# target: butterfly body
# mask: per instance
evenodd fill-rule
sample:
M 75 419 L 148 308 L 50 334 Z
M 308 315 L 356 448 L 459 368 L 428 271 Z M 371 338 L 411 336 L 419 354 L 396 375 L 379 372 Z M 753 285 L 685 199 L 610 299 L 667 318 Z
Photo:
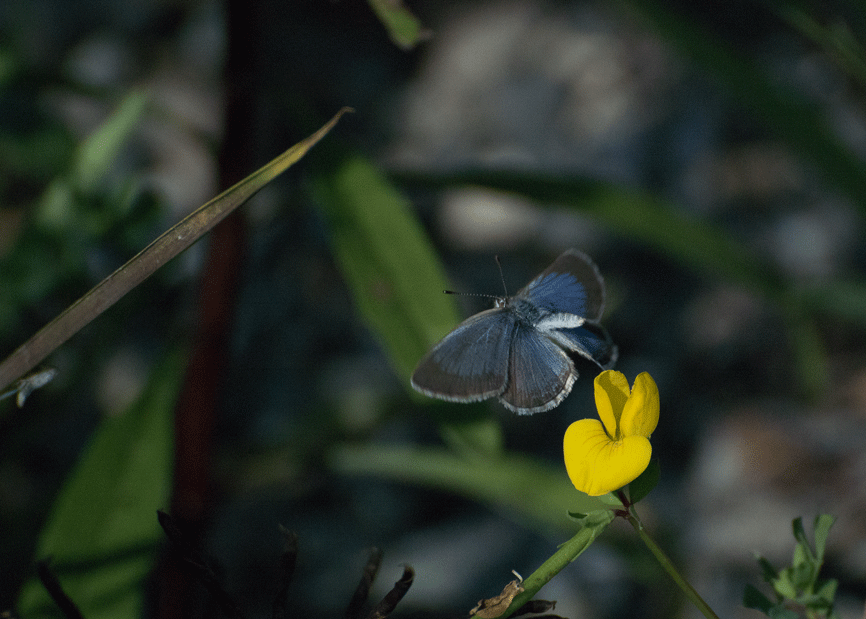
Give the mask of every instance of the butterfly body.
M 520 414 L 529 414 L 549 410 L 560 404 L 570 391 L 578 374 L 568 353 L 574 353 L 589 359 L 604 369 L 612 366 L 616 358 L 616 348 L 605 330 L 597 322 L 603 310 L 604 297 L 603 280 L 594 263 L 582 253 L 572 249 L 565 252 L 548 268 L 512 297 L 497 297 L 493 308 L 470 317 L 445 337 L 421 360 L 412 377 L 412 387 L 434 398 L 458 402 L 471 402 L 497 397 L 505 407 Z

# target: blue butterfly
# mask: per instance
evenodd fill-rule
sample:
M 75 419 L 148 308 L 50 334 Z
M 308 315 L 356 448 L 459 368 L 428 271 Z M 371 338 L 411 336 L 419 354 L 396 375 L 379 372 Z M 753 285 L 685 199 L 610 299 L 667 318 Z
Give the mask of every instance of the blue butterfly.
M 575 353 L 592 361 L 604 370 L 612 367 L 617 357 L 617 349 L 607 332 L 598 322 L 604 307 L 604 283 L 597 267 L 587 255 L 570 248 L 513 297 L 496 297 L 494 308 L 470 317 L 441 340 L 419 363 L 412 376 L 411 383 L 416 390 L 434 398 L 457 402 L 481 401 L 495 396 L 507 408 L 522 415 L 550 410 L 559 405 L 569 393 L 578 374 L 568 353 Z

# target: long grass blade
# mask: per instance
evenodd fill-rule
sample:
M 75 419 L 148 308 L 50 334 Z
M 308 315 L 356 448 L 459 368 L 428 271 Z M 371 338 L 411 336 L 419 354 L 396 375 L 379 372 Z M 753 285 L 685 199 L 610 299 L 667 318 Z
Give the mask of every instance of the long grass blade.
M 327 123 L 315 133 L 298 143 L 258 170 L 206 203 L 163 234 L 79 299 L 17 349 L 0 364 L 0 386 L 5 386 L 29 371 L 62 344 L 161 267 L 190 246 L 263 187 L 299 160 L 330 131 L 340 118 L 350 108 L 343 108 Z

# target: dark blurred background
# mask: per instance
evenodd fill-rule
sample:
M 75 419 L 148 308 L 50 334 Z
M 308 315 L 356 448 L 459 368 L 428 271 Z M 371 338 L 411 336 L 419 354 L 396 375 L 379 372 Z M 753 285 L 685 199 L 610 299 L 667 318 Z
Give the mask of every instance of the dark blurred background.
M 190 530 L 220 570 L 221 581 L 249 618 L 270 614 L 280 550 L 279 523 L 298 533 L 300 550 L 290 600 L 297 617 L 342 617 L 372 545 L 384 549 L 384 562 L 373 596 L 383 596 L 406 563 L 416 569 L 415 583 L 393 616 L 463 617 L 479 598 L 495 596 L 516 569 L 526 577 L 570 535 L 566 517 L 558 531 L 529 526 L 518 515 L 443 489 L 333 470 L 326 456 L 342 442 L 437 446 L 442 442 L 429 402 L 415 397 L 364 320 L 332 249 L 332 222 L 323 214 L 311 178 L 332 149 L 350 150 L 371 160 L 408 197 L 457 291 L 499 294 L 501 286 L 493 255 L 500 255 L 508 290 L 515 291 L 568 247 L 579 247 L 598 263 L 609 290 L 605 324 L 621 350 L 618 368 L 629 378 L 648 370 L 660 386 L 663 413 L 653 443 L 663 482 L 641 506 L 646 523 L 721 616 L 756 616 L 739 607 L 744 583 L 760 581 L 753 551 L 781 564 L 791 558 L 790 520 L 824 511 L 837 515 L 826 574 L 839 579 L 842 616 L 861 616 L 866 587 L 866 317 L 864 221 L 866 202 L 866 10 L 857 3 L 675 3 L 526 0 L 410 3 L 430 37 L 413 49 L 399 49 L 367 3 L 345 1 L 241 2 L 5 0 L 0 6 L 0 355 L 4 356 L 174 222 L 316 129 L 345 104 L 356 108 L 313 153 L 251 200 L 220 229 L 164 268 L 48 358 L 60 375 L 18 410 L 11 398 L 0 402 L 0 611 L 11 608 L 32 572 L 39 538 L 56 498 L 97 428 L 139 399 L 153 369 L 176 346 L 201 354 L 205 324 L 217 330 L 201 371 L 184 374 L 181 402 L 206 409 L 198 454 L 209 479 L 198 489 Z M 616 523 L 597 544 L 540 592 L 564 617 L 696 617 L 626 528 Z M 494 402 L 464 407 L 468 416 L 489 415 L 501 424 L 506 448 L 561 468 L 561 434 L 574 419 L 594 415 L 591 366 L 579 365 L 583 377 L 560 408 L 526 418 L 513 415 Z M 147 92 L 149 103 L 94 180 L 83 179 L 76 150 L 132 92 Z M 480 174 L 493 171 L 512 178 L 601 183 L 594 199 L 626 206 L 599 210 L 588 196 L 586 209 L 553 191 L 503 191 Z M 700 258 L 707 238 L 720 238 L 754 267 L 758 283 L 731 275 L 724 259 Z M 710 236 L 669 235 L 653 214 L 656 203 Z M 159 568 L 144 584 L 143 616 L 165 615 Z M 193 582 L 191 613 L 213 614 L 208 594 Z M 484 299 L 459 298 L 463 317 L 486 307 Z M 154 565 L 165 566 L 168 550 L 160 543 Z

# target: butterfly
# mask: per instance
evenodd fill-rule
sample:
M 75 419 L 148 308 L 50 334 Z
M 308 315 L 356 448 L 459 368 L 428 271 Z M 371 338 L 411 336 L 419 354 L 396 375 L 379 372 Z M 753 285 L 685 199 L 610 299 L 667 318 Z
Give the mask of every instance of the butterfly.
M 447 335 L 420 361 L 411 378 L 413 388 L 428 396 L 454 402 L 474 402 L 496 397 L 507 408 L 519 414 L 530 414 L 549 410 L 559 405 L 570 392 L 578 374 L 569 353 L 573 353 L 592 361 L 602 369 L 608 369 L 615 363 L 618 352 L 606 330 L 598 322 L 604 307 L 604 284 L 598 268 L 587 255 L 570 248 L 513 297 L 495 297 L 494 308 L 476 314 L 463 322 Z

